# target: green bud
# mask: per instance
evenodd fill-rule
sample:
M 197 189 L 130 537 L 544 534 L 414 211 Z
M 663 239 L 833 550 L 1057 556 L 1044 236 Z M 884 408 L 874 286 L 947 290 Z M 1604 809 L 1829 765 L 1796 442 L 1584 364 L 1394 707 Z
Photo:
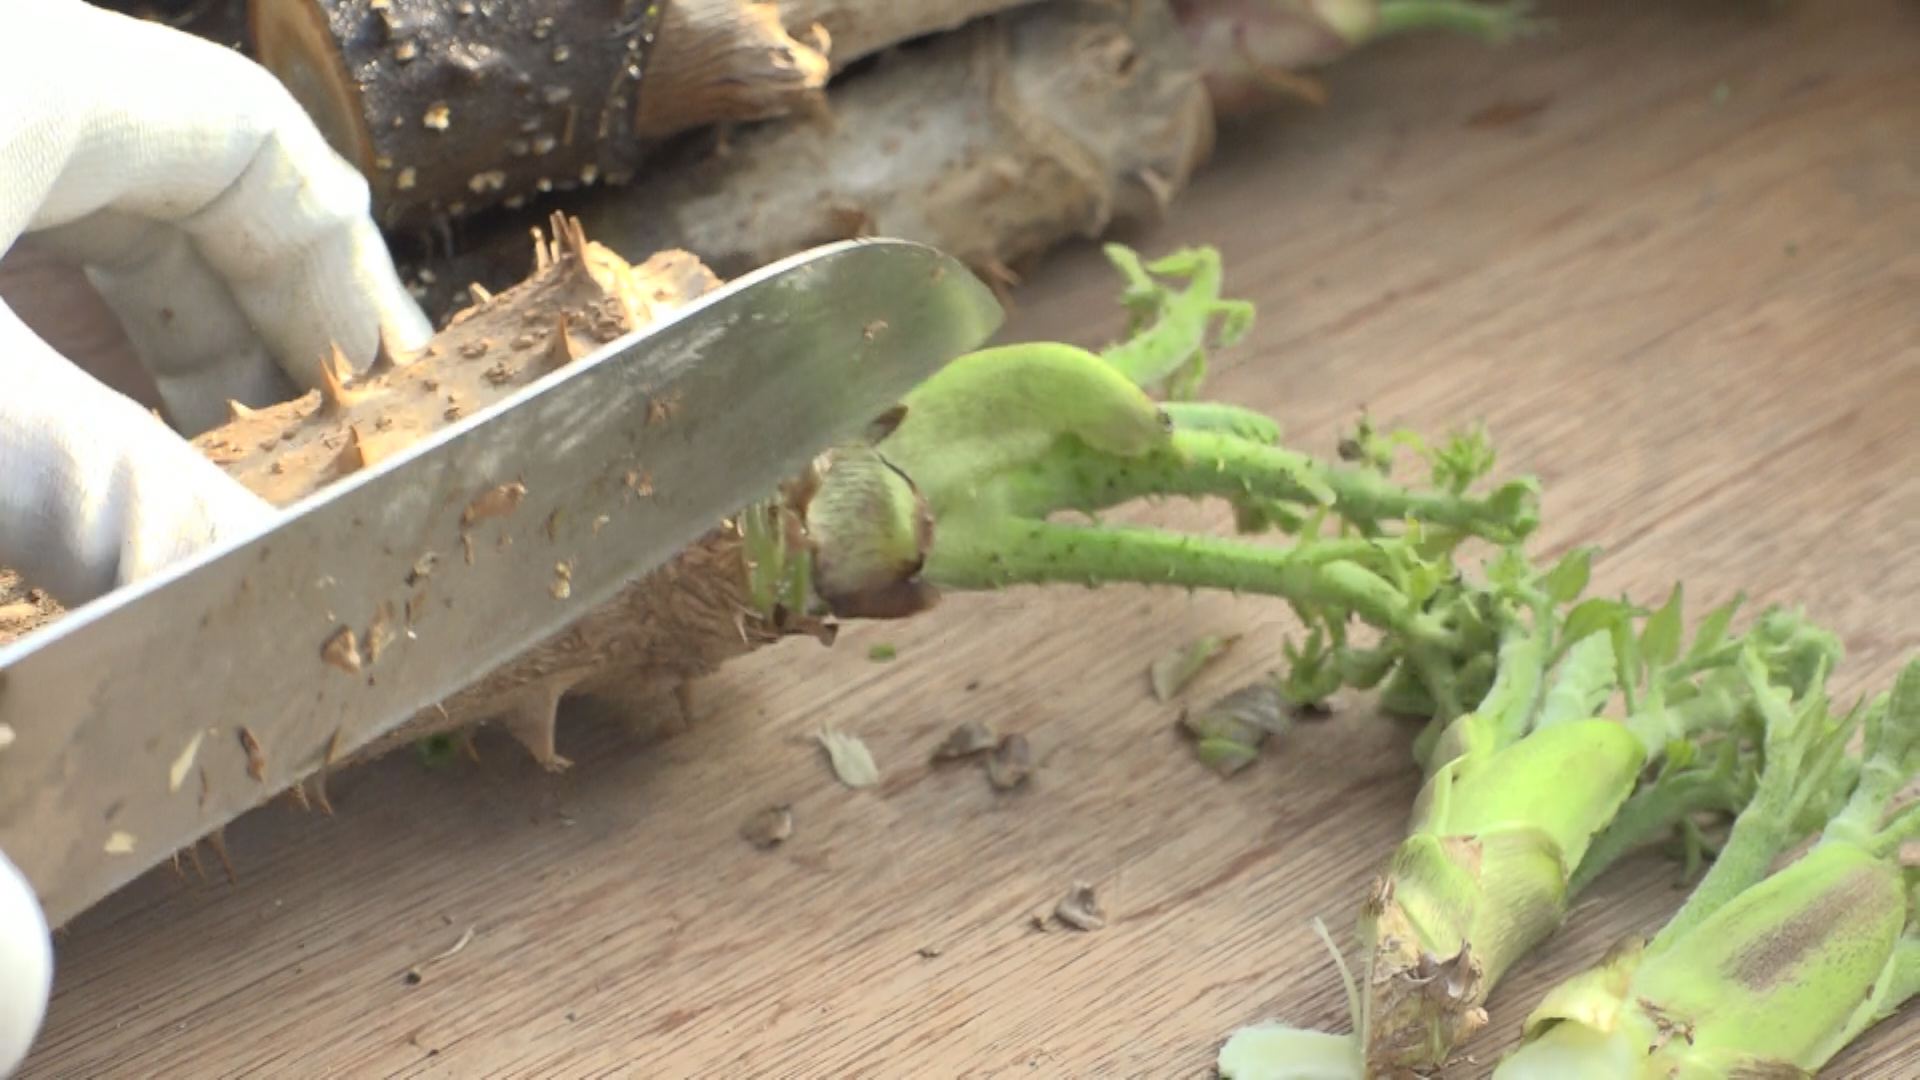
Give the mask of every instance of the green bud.
M 931 605 L 931 592 L 920 585 L 918 577 L 933 541 L 933 519 L 911 481 L 870 448 L 851 447 L 836 451 L 807 507 L 806 532 L 812 548 L 812 588 L 833 613 L 849 617 L 903 617 Z

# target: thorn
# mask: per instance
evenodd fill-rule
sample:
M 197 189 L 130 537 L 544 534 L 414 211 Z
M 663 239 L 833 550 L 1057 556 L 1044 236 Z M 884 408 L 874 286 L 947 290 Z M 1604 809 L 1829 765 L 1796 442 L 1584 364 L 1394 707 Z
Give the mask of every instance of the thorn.
M 349 392 L 346 384 L 352 373 L 352 368 L 341 348 L 336 343 L 331 345 L 329 356 L 322 359 L 320 366 L 322 403 L 320 412 L 324 415 L 336 415 L 344 410 L 356 395 Z
M 1168 211 L 1175 194 L 1172 183 L 1153 169 L 1143 167 L 1137 171 L 1136 178 L 1147 191 L 1154 202 L 1158 213 L 1164 214 Z
M 546 359 L 548 369 L 558 369 L 580 358 L 583 354 L 571 339 L 569 332 L 569 314 L 563 310 L 556 315 L 555 325 L 549 344 Z
M 373 361 L 368 369 L 368 374 L 386 374 L 413 361 L 414 355 L 411 351 L 402 348 L 396 344 L 390 330 L 382 326 L 379 335 L 378 345 Z
M 324 767 L 311 778 L 313 786 L 312 799 L 315 804 L 325 816 L 330 817 L 334 816 L 334 810 L 327 790 L 326 783 L 329 770 Z
M 249 407 L 234 399 L 227 399 L 229 422 L 243 421 L 256 415 L 256 410 Z
M 976 269 L 1002 306 L 1011 308 L 1012 303 L 1012 289 L 1021 283 L 1021 278 L 1014 270 L 996 258 L 988 260 Z
M 558 706 L 567 687 L 557 680 L 548 680 L 526 688 L 517 700 L 508 706 L 503 724 L 506 731 L 525 747 L 538 763 L 551 772 L 560 772 L 572 766 L 571 761 L 556 753 L 554 743 Z
M 493 294 L 478 282 L 471 282 L 468 287 L 468 292 L 477 305 L 484 305 L 493 299 Z
M 306 790 L 304 780 L 288 788 L 288 793 L 297 808 L 305 812 L 311 813 L 313 809 Z
M 550 219 L 554 237 L 554 250 L 553 259 L 556 263 L 569 258 L 577 261 L 584 270 L 587 244 L 583 226 L 578 217 L 570 217 L 557 210 Z
M 203 883 L 206 879 L 205 866 L 200 856 L 199 847 L 199 841 L 195 841 L 187 850 L 197 876 Z
M 216 829 L 203 839 L 220 860 L 230 885 L 237 885 L 237 874 L 228 853 L 224 838 L 224 829 Z
M 180 852 L 176 850 L 171 857 L 171 867 L 173 872 L 176 877 L 184 881 L 185 875 L 181 861 Z
M 336 472 L 342 475 L 351 474 L 367 467 L 371 462 L 357 425 L 349 425 L 348 439 L 335 460 Z
M 535 226 L 529 229 L 533 243 L 534 253 L 534 271 L 537 273 L 550 267 L 553 261 L 553 255 L 546 243 L 544 235 L 539 227 Z

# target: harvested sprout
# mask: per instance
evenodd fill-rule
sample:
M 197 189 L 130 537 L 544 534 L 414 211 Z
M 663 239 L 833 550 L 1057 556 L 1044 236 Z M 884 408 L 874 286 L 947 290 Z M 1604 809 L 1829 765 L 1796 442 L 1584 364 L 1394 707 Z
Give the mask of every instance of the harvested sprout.
M 1389 631 L 1380 646 L 1400 656 L 1382 685 L 1387 702 L 1431 718 L 1415 748 L 1426 777 L 1404 839 L 1359 907 L 1357 928 L 1361 954 L 1351 1036 L 1330 1036 L 1266 1024 L 1231 1038 L 1220 1059 L 1232 1077 L 1318 1075 L 1289 1072 L 1287 1062 L 1331 1057 L 1361 1062 L 1361 1077 L 1440 1068 L 1487 1023 L 1485 1000 L 1508 969 L 1560 926 L 1574 897 L 1622 854 L 1670 832 L 1700 813 L 1735 814 L 1753 797 L 1775 702 L 1811 707 L 1841 649 L 1834 637 L 1786 609 L 1769 610 L 1742 634 L 1730 633 L 1733 603 L 1707 616 L 1690 645 L 1683 641 L 1680 590 L 1654 610 L 1607 598 L 1582 599 L 1592 553 L 1576 550 L 1550 569 L 1538 570 L 1511 546 L 1492 560 L 1479 580 L 1449 574 L 1428 604 L 1479 646 L 1447 657 L 1429 653 Z M 1602 709 L 1617 695 L 1624 717 L 1606 718 Z M 1326 1048 L 1341 1037 L 1354 1045 L 1345 1057 Z M 1255 1045 L 1265 1047 L 1265 1068 L 1253 1067 Z
M 1552 988 L 1526 1021 L 1524 1045 L 1495 1070 L 1496 1080 L 1812 1075 L 1867 1029 L 1920 993 L 1920 875 L 1901 861 L 1901 846 L 1920 836 L 1920 805 L 1895 806 L 1901 791 L 1920 778 L 1920 660 L 1906 666 L 1890 694 L 1835 718 L 1819 692 L 1794 701 L 1765 683 L 1764 660 L 1748 652 L 1741 663 L 1765 723 L 1765 759 L 1752 797 L 1738 817 L 1712 868 L 1672 919 L 1652 939 L 1623 942 L 1598 965 Z M 1781 870 L 1771 870 L 1777 860 L 1816 832 L 1813 846 Z M 1863 751 L 1857 759 L 1843 750 L 1855 730 L 1864 728 Z

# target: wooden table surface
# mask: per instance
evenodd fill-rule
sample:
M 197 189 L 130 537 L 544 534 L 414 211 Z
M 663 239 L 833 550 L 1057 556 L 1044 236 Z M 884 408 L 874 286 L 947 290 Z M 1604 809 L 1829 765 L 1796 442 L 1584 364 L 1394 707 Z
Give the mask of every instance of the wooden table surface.
M 1365 884 L 1401 832 L 1416 785 L 1408 728 L 1347 700 L 1330 721 L 1298 727 L 1229 783 L 1197 766 L 1144 683 L 1149 660 L 1201 632 L 1249 635 L 1194 694 L 1217 694 L 1270 668 L 1292 624 L 1279 603 L 1128 589 L 958 597 L 913 623 L 851 628 L 833 650 L 796 639 L 704 685 L 696 727 L 663 745 L 637 746 L 611 724 L 575 723 L 561 732 L 573 771 L 549 777 L 500 735 L 480 739 L 481 760 L 430 771 L 406 754 L 334 780 L 332 820 L 272 804 L 230 830 L 238 887 L 153 874 L 80 919 L 59 946 L 59 985 L 31 1076 L 1197 1077 L 1235 1026 L 1272 1017 L 1344 1028 L 1343 995 L 1309 920 L 1321 915 L 1344 940 Z M 1213 394 L 1273 411 L 1295 445 L 1326 453 L 1358 408 L 1432 431 L 1485 418 L 1509 471 L 1533 471 L 1546 484 L 1544 553 L 1578 541 L 1604 547 L 1596 586 L 1658 597 L 1677 576 L 1703 605 L 1745 589 L 1759 602 L 1800 604 L 1841 634 L 1850 653 L 1838 689 L 1882 687 L 1920 637 L 1920 9 L 1894 0 L 1833 5 L 1700 0 L 1688 4 L 1558 4 L 1562 34 L 1498 53 L 1435 39 L 1382 46 L 1330 73 L 1331 102 L 1237 131 L 1164 227 L 1130 239 L 1151 252 L 1202 241 L 1223 249 L 1231 290 L 1259 302 L 1257 331 L 1219 364 Z M 1491 1004 L 1493 1027 L 1473 1048 L 1488 1061 L 1549 982 L 1592 960 L 1619 935 L 1654 928 L 1680 901 L 1673 865 L 1649 853 L 1583 897 L 1566 929 L 1510 975 Z M 1048 261 L 1022 293 L 1014 333 L 1098 344 L 1118 328 L 1115 280 L 1085 247 Z M 969 716 L 1027 733 L 1042 764 L 1029 791 L 996 796 L 976 769 L 929 770 L 927 751 Z M 1827 1076 L 1920 1075 L 1920 1002 L 1859 1041 Z M 872 792 L 838 787 L 805 735 L 825 723 L 866 738 L 887 776 Z M 1102 931 L 1036 933 L 1028 924 L 1078 878 L 1096 884 L 1111 921 Z M 750 813 L 775 802 L 794 806 L 794 837 L 768 853 L 735 834 Z M 1225 523 L 1212 509 L 1168 505 L 1141 516 L 1199 527 Z M 409 984 L 402 974 L 471 932 L 466 947 Z M 867 659 L 881 641 L 898 647 L 891 664 Z

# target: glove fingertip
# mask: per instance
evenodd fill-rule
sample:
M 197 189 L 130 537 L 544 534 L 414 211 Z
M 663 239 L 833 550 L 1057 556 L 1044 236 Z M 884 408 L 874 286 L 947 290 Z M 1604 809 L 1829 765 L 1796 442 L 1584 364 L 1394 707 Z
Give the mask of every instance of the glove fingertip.
M 12 1075 L 24 1060 L 42 1024 L 51 987 L 53 961 L 50 932 L 31 885 L 11 862 L 0 854 L 0 1076 Z

